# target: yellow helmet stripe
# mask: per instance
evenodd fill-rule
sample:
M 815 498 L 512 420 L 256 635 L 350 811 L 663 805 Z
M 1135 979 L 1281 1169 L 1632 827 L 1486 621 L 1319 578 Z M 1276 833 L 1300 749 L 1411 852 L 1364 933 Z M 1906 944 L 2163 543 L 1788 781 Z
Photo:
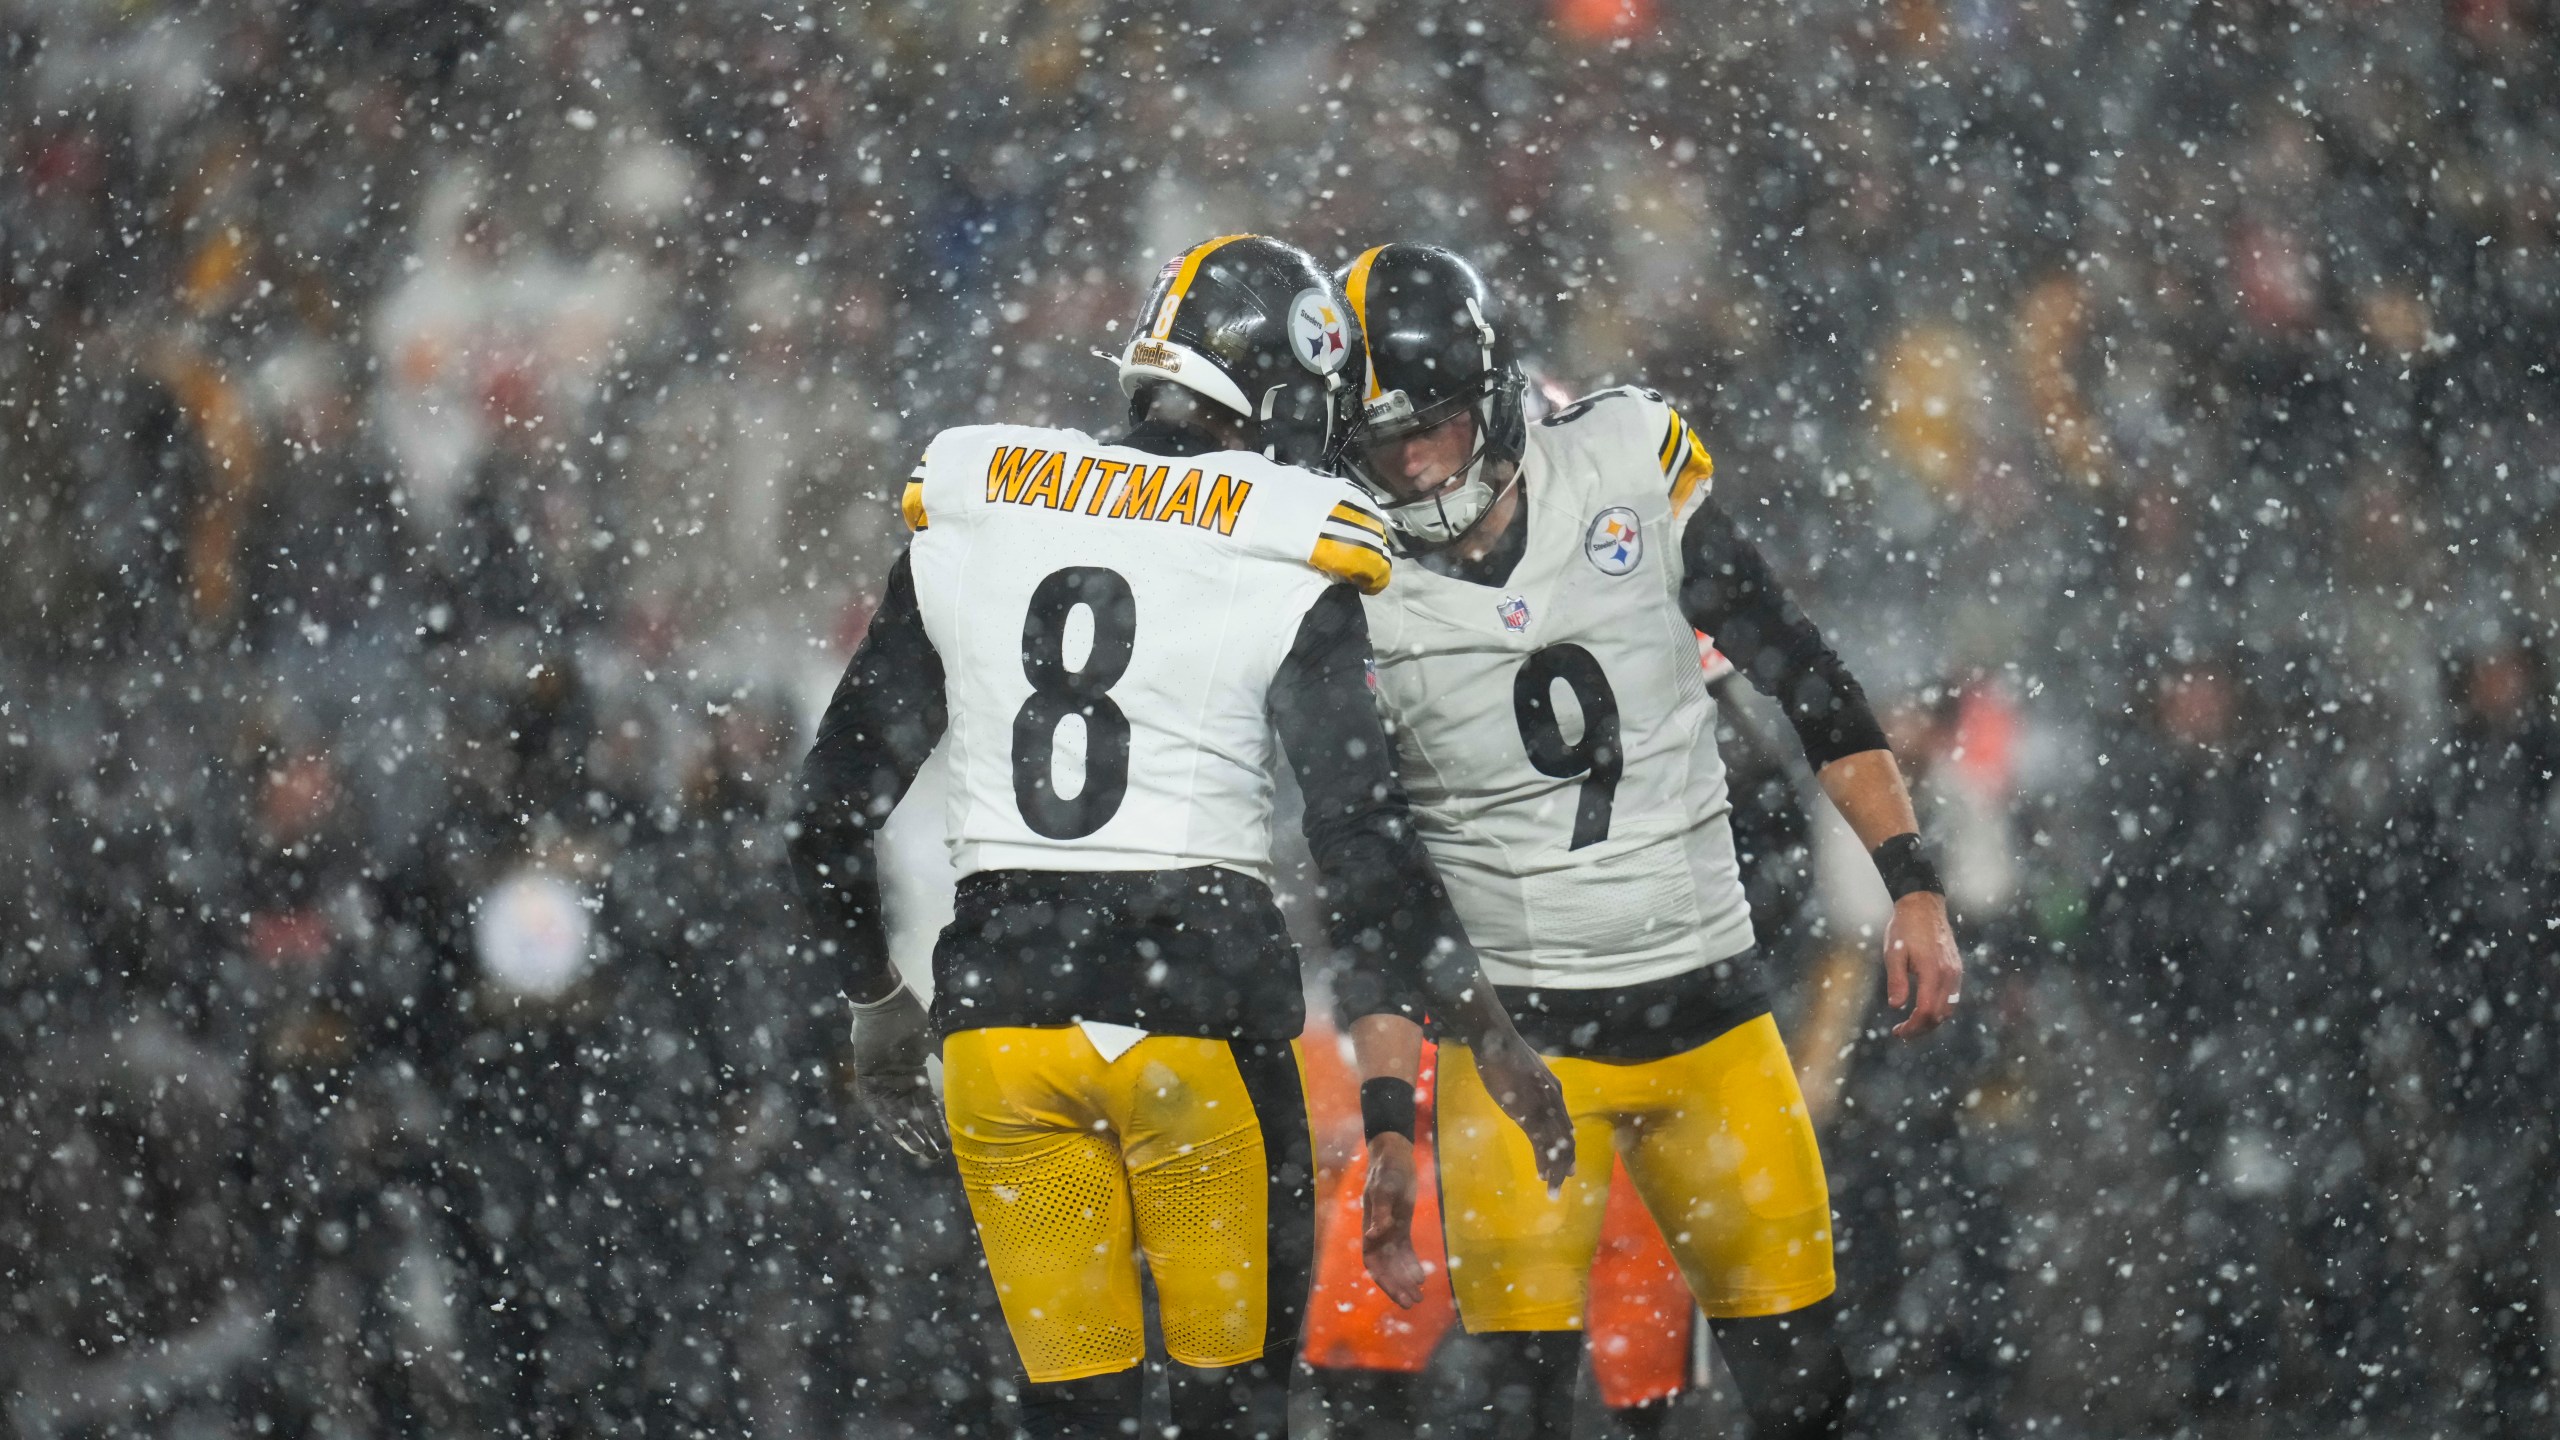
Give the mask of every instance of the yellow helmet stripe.
M 1361 254 L 1353 263 L 1346 277 L 1346 297 L 1354 318 L 1361 328 L 1366 389 L 1364 399 L 1376 399 L 1381 393 L 1369 340 L 1366 294 L 1371 266 L 1386 247 L 1378 245 Z
M 1208 255 L 1231 242 L 1252 237 L 1244 234 L 1232 234 L 1215 238 L 1196 246 L 1184 256 L 1160 306 L 1151 337 L 1160 340 L 1167 338 L 1181 301 L 1196 278 L 1200 266 Z

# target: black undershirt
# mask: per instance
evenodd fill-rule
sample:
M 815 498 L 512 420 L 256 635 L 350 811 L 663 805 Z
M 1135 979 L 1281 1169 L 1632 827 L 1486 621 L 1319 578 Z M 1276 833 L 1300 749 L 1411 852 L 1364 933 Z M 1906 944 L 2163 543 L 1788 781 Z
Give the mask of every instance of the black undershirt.
M 1848 755 L 1887 748 L 1887 741 L 1862 687 L 1805 612 L 1790 597 L 1761 552 L 1740 531 L 1730 515 L 1711 498 L 1701 502 L 1680 537 L 1685 573 L 1678 597 L 1684 616 L 1694 628 L 1707 634 L 1754 688 L 1777 702 L 1797 735 L 1810 765 L 1816 771 Z
M 1497 991 L 1523 1039 L 1544 1055 L 1630 1062 L 1658 1059 L 1690 1051 L 1771 1010 L 1764 963 L 1756 948 L 1662 980 L 1612 988 L 1584 989 L 1497 986 Z

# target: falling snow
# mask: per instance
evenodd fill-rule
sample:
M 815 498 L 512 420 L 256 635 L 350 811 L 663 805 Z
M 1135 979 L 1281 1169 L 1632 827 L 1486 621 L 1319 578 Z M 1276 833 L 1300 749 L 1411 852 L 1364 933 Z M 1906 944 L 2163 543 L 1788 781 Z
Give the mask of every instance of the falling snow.
M 1960 1023 L 1918 1047 L 1883 1040 L 1872 877 L 1750 711 L 1727 716 L 1745 870 L 1830 1173 L 1860 1425 L 1876 1436 L 2560 1435 L 2560 785 L 2560 13 L 2541 0 L 2399 4 L 2053 0 L 995 3 L 0 0 L 0 1026 L 0 1431 L 22 1436 L 1006 1435 L 1018 1375 L 952 1178 L 882 1144 L 847 1101 L 839 985 L 805 948 L 783 856 L 790 775 L 903 540 L 895 494 L 926 437 L 957 422 L 1115 423 L 1111 352 L 1163 256 L 1231 230 L 1283 235 L 1333 263 L 1390 238 L 1457 247 L 1504 291 L 1545 392 L 1659 387 L 1715 453 L 1719 492 L 1866 682 L 1920 791 L 1972 972 Z M 900 947 L 914 962 L 949 902 L 938 845 L 901 815 Z M 1672 1415 L 1673 1433 L 1726 1434 L 1731 1400 L 1709 1386 Z M 1461 1337 L 1421 1383 L 1482 1390 Z

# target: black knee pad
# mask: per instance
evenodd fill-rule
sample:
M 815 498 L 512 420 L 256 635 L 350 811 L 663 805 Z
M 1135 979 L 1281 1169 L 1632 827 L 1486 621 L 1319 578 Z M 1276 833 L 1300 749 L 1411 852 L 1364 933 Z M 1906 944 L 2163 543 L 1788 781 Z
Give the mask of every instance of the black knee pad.
M 1733 1376 L 1750 1421 L 1753 1440 L 1826 1440 L 1844 1434 L 1852 1377 L 1837 1337 L 1837 1302 L 1829 1299 L 1784 1315 L 1710 1321 L 1718 1348 Z
M 1143 1378 L 1142 1367 L 1133 1368 L 1112 1374 L 1062 1382 L 1025 1384 L 1020 1404 L 1024 1433 L 1032 1440 L 1128 1440 L 1139 1433 Z

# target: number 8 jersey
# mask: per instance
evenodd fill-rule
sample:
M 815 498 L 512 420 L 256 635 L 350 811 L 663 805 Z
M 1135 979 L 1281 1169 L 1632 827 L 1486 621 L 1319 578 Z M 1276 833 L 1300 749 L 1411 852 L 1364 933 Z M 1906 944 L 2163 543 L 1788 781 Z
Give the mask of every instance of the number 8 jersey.
M 1375 593 L 1389 577 L 1384 522 L 1350 484 L 1237 451 L 1175 456 L 1104 444 L 1076 430 L 977 425 L 939 433 L 903 494 L 919 611 L 946 675 L 951 793 L 947 832 L 959 870 L 1165 871 L 1210 864 L 1268 880 L 1275 754 L 1267 695 L 1312 605 L 1336 582 Z
M 1496 985 L 1600 990 L 1670 978 L 1747 951 L 1754 941 L 1732 839 L 1726 781 L 1694 635 L 1679 603 L 1683 564 L 1677 526 L 1707 490 L 1712 464 L 1678 415 L 1651 392 L 1619 389 L 1588 398 L 1529 430 L 1523 462 L 1526 546 L 1505 582 L 1488 586 L 1405 564 L 1391 589 L 1366 601 L 1382 696 L 1423 840 Z

